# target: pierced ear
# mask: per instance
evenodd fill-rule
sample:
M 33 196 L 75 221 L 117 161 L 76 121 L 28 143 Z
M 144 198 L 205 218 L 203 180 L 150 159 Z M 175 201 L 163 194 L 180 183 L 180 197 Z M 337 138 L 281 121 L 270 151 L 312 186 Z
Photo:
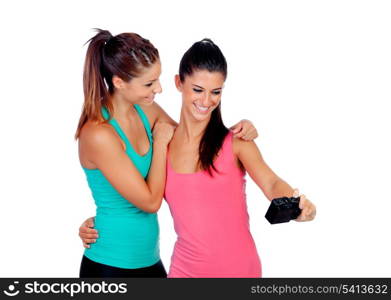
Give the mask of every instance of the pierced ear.
M 176 77 L 174 78 L 176 87 L 178 91 L 182 92 L 182 83 L 180 79 L 180 77 L 178 74 L 174 76 Z
M 122 88 L 123 86 L 123 80 L 119 77 L 115 75 L 112 78 L 112 82 L 115 88 L 118 89 Z

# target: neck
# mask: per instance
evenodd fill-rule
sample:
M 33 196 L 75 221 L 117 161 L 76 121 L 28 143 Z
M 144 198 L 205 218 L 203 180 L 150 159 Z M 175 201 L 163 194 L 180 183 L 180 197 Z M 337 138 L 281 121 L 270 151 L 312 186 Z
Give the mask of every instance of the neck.
M 205 120 L 201 121 L 199 121 L 195 119 L 187 114 L 182 110 L 181 113 L 180 120 L 177 128 L 175 132 L 176 133 L 181 135 L 182 140 L 189 142 L 198 142 L 200 141 L 205 130 L 209 122 L 209 118 Z
M 117 95 L 114 94 L 111 98 L 111 102 L 114 110 L 113 117 L 118 120 L 127 120 L 136 114 L 136 111 L 133 105 L 121 97 Z

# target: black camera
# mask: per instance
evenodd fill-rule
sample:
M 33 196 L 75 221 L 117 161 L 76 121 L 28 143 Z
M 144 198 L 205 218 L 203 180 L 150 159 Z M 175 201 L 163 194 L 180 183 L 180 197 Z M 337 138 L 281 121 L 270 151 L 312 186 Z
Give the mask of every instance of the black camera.
M 284 197 L 280 198 L 276 198 L 272 200 L 270 205 L 265 216 L 266 219 L 272 224 L 288 222 L 293 219 L 296 219 L 300 214 L 302 210 L 299 207 L 300 197 Z

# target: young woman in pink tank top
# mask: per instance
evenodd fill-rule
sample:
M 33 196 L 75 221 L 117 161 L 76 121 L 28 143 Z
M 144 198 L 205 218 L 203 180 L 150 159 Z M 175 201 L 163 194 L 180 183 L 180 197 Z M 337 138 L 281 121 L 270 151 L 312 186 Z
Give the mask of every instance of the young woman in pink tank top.
M 294 191 L 286 182 L 281 179 L 267 166 L 254 142 L 244 142 L 234 137 L 223 124 L 220 111 L 222 90 L 227 74 L 227 63 L 219 47 L 207 38 L 194 44 L 184 55 L 180 64 L 179 74 L 175 79 L 176 87 L 182 94 L 182 105 L 180 122 L 169 145 L 167 157 L 167 175 L 165 191 L 165 197 L 173 217 L 175 230 L 178 237 L 175 245 L 168 277 L 261 277 L 261 265 L 257 250 L 249 229 L 249 218 L 247 212 L 244 175 L 246 170 L 262 190 L 268 199 L 293 195 Z M 298 221 L 311 220 L 315 215 L 315 206 L 302 195 L 301 200 L 302 213 L 299 217 Z
M 244 177 L 247 172 L 260 188 L 269 200 L 284 196 L 299 196 L 298 190 L 293 189 L 273 172 L 263 159 L 259 150 L 254 142 L 248 142 L 235 138 L 222 122 L 221 113 L 221 98 L 223 87 L 227 74 L 227 65 L 224 56 L 217 45 L 207 38 L 194 44 L 184 55 L 180 64 L 179 74 L 175 78 L 176 86 L 182 94 L 182 105 L 180 122 L 169 145 L 167 157 L 167 175 L 165 191 L 165 197 L 172 215 L 177 236 L 168 277 L 262 277 L 261 265 L 254 241 L 249 230 L 249 219 L 247 210 Z M 302 194 L 299 202 L 302 212 L 296 221 L 311 221 L 315 216 L 317 208 Z

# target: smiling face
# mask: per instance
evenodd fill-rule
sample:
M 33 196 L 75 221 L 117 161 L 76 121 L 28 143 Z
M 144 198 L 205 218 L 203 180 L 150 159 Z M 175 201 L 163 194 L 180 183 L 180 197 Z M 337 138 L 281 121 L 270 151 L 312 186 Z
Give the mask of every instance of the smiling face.
M 185 76 L 183 83 L 180 79 L 178 74 L 176 75 L 175 80 L 177 88 L 182 94 L 182 112 L 195 120 L 200 121 L 209 120 L 212 112 L 219 104 L 221 100 L 222 91 L 225 79 L 224 75 L 220 72 L 210 72 L 206 70 L 194 70 L 192 74 Z
M 144 69 L 138 77 L 133 78 L 128 82 L 123 81 L 123 80 L 116 76 L 113 77 L 113 83 L 115 87 L 115 91 L 120 97 L 133 104 L 144 104 L 149 105 L 153 103 L 156 92 L 161 94 L 162 90 L 159 79 L 161 72 L 161 64 L 159 60 L 149 67 Z

